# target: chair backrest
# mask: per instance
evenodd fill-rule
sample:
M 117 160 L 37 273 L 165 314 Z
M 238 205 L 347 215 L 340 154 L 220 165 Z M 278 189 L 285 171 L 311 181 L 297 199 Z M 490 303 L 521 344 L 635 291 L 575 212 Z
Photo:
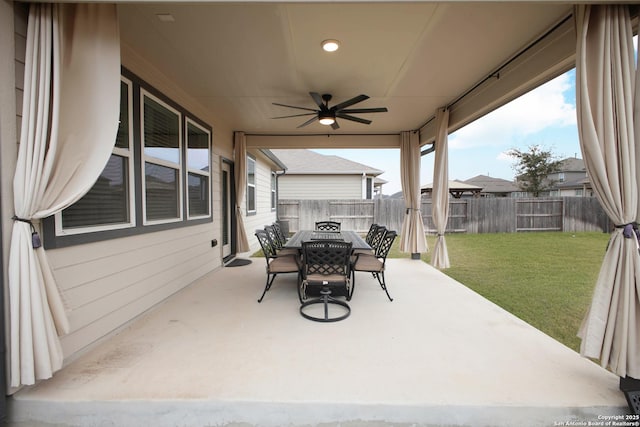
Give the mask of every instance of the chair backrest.
M 365 238 L 365 240 L 369 245 L 371 242 L 371 241 L 375 235 L 379 225 L 374 223 L 373 225 L 372 223 Z
M 343 241 L 331 240 L 317 240 L 313 241 L 307 241 L 302 243 L 303 264 L 303 275 L 306 279 L 307 275 L 316 274 L 325 276 L 330 275 L 338 275 L 349 276 L 350 257 L 352 250 L 352 243 Z
M 341 224 L 340 222 L 330 221 L 317 221 L 319 222 L 315 222 L 315 230 L 318 231 L 330 231 L 337 232 L 341 231 Z
M 386 231 L 384 236 L 379 243 L 376 249 L 376 257 L 385 260 L 395 239 L 397 235 L 396 231 Z
M 371 239 L 371 241 L 367 242 L 371 247 L 374 251 L 374 252 L 377 251 L 378 246 L 385 236 L 388 230 L 385 226 L 379 226 L 377 227 L 376 231 Z
M 272 225 L 265 225 L 264 229 L 268 235 L 275 252 L 276 251 L 281 250 L 283 247 L 283 243 L 281 242 L 279 237 L 275 229 Z
M 268 264 L 270 258 L 276 257 L 276 252 L 271 241 L 267 232 L 259 229 L 255 231 L 255 235 L 259 242 L 262 249 L 264 255 Z
M 276 222 L 275 221 L 272 225 L 282 244 L 283 245 L 286 243 L 287 239 L 282 230 L 281 225 Z

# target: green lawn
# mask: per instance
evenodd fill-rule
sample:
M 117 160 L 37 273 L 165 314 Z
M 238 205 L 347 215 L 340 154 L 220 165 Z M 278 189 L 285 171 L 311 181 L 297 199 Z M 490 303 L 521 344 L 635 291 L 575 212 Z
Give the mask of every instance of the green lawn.
M 576 334 L 590 303 L 592 293 L 609 237 L 607 233 L 539 233 L 461 234 L 448 234 L 446 238 L 451 266 L 443 272 L 527 322 L 575 350 L 579 349 L 580 341 Z M 409 255 L 398 252 L 398 238 L 389 257 Z M 428 238 L 429 249 L 433 251 L 435 236 Z M 423 254 L 423 261 L 429 262 L 431 253 Z

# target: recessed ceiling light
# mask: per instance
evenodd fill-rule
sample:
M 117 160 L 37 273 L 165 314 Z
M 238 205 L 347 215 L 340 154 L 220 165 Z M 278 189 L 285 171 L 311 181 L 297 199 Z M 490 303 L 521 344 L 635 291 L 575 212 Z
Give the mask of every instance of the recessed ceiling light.
M 157 16 L 157 18 L 162 22 L 175 22 L 175 18 L 169 13 L 159 13 L 155 15 Z
M 329 40 L 325 40 L 321 43 L 322 49 L 328 52 L 333 52 L 339 49 L 339 41 L 337 40 L 331 39 L 327 39 Z

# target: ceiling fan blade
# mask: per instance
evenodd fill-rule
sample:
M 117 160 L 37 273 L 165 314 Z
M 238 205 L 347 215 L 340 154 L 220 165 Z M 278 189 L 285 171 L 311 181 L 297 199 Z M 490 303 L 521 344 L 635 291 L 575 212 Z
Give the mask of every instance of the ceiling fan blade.
M 326 107 L 321 96 L 321 95 L 316 92 L 309 92 L 310 95 L 321 110 L 324 110 Z
M 350 106 L 368 99 L 370 98 L 366 95 L 362 94 L 355 97 L 336 105 L 335 105 L 330 109 L 335 111 L 339 111 Z
M 317 111 L 317 110 L 309 108 L 294 106 L 284 104 L 276 103 L 271 103 L 274 105 L 286 107 L 291 108 L 304 110 L 309 111 Z
M 335 122 L 332 124 L 331 125 L 332 129 L 335 130 L 339 129 L 340 127 L 337 121 L 333 121 Z
M 312 112 L 314 113 L 305 113 L 293 115 L 281 116 L 276 117 L 272 117 L 272 119 L 278 119 L 295 117 L 308 116 L 317 114 L 317 112 Z
M 373 122 L 370 120 L 364 119 L 357 117 L 339 113 L 338 112 L 335 116 L 344 119 L 361 123 L 365 124 L 369 124 Z
M 297 128 L 301 128 L 310 124 L 319 119 L 317 115 L 302 124 L 298 126 L 297 127 Z
M 373 108 L 353 109 L 344 109 L 339 112 L 343 113 L 365 113 L 384 112 L 388 112 L 388 110 L 385 106 L 380 108 Z

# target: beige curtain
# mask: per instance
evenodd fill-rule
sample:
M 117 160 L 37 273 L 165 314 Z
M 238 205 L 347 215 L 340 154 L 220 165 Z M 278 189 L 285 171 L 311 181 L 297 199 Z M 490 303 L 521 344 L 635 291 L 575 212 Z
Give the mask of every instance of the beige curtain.
M 586 357 L 600 359 L 601 364 L 621 377 L 628 376 L 640 379 L 640 316 L 639 293 L 640 259 L 637 240 L 632 225 L 638 218 L 638 170 L 636 147 L 639 142 L 634 116 L 640 106 L 636 86 L 637 72 L 634 64 L 633 35 L 628 6 L 618 5 L 605 6 L 581 5 L 576 8 L 577 43 L 576 89 L 579 136 L 585 164 L 595 192 L 607 214 L 617 226 L 611 237 L 596 284 L 592 303 L 579 332 L 582 339 L 581 354 Z
M 247 182 L 246 181 L 247 168 L 246 163 L 246 138 L 244 132 L 234 132 L 234 167 L 236 194 L 236 204 L 237 246 L 236 245 L 237 252 L 245 252 L 250 249 L 244 223 L 243 215 L 241 206 L 245 196 Z
M 434 170 L 432 200 L 432 216 L 437 232 L 437 238 L 432 255 L 431 263 L 434 267 L 442 269 L 451 267 L 445 238 L 445 233 L 449 212 L 448 164 L 448 131 L 449 109 L 439 109 L 436 114 L 436 132 Z
M 32 233 L 38 229 L 38 221 L 72 205 L 91 188 L 104 168 L 112 152 L 118 127 L 120 100 L 120 55 L 117 13 L 114 5 L 87 5 L 33 4 L 30 9 L 26 54 L 22 128 L 14 181 L 14 205 L 15 213 L 9 257 L 10 381 L 12 387 L 33 384 L 36 380 L 50 378 L 62 366 L 63 356 L 58 336 L 68 332 L 69 326 L 62 300 L 44 250 L 32 241 Z
M 419 136 L 417 132 L 405 131 L 401 133 L 400 150 L 401 172 L 401 184 L 405 202 L 406 212 L 405 217 L 403 221 L 400 239 L 400 249 L 402 252 L 417 253 L 423 253 L 428 250 L 423 222 L 420 209 L 420 153 Z

